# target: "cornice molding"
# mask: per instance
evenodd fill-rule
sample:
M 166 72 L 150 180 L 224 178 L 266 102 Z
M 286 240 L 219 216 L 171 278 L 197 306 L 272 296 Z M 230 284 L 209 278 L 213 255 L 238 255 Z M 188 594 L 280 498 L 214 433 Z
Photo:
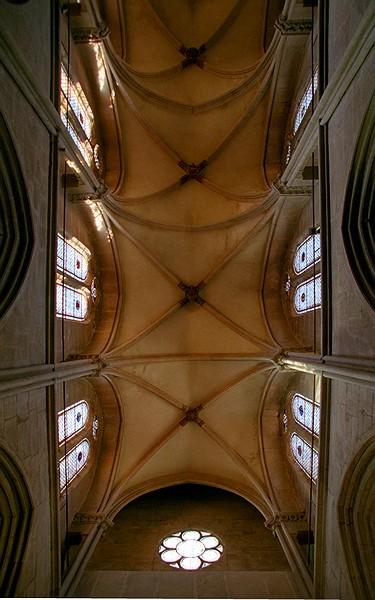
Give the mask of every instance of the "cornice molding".
M 108 186 L 101 180 L 99 180 L 99 184 L 97 188 L 93 192 L 77 193 L 68 193 L 68 201 L 75 203 L 80 203 L 88 201 L 100 201 L 104 199 L 110 192 Z
M 100 43 L 103 39 L 109 35 L 110 31 L 108 27 L 103 20 L 97 27 L 90 27 L 72 28 L 72 34 L 73 38 L 76 43 Z
M 312 28 L 312 20 L 290 20 L 284 15 L 280 15 L 277 19 L 275 23 L 275 28 L 279 30 L 282 35 L 307 35 L 311 32 Z
M 273 535 L 277 535 L 275 531 L 277 527 L 280 527 L 282 523 L 288 522 L 307 521 L 305 510 L 300 512 L 280 512 L 276 513 L 270 518 L 266 520 L 264 524 L 266 528 L 272 531 Z
M 312 195 L 312 186 L 289 186 L 284 183 L 279 177 L 271 185 L 282 195 Z

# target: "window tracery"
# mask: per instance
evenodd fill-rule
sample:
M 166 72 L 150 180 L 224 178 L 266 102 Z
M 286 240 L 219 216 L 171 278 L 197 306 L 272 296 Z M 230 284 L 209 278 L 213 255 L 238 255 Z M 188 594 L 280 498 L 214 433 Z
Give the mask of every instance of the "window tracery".
M 97 169 L 99 166 L 99 151 L 98 144 L 93 142 L 94 116 L 90 105 L 79 81 L 74 80 L 63 62 L 60 71 L 60 81 L 61 85 L 60 102 L 60 116 L 71 137 L 88 165 L 94 165 Z
M 70 320 L 83 322 L 87 319 L 89 314 L 90 302 L 95 303 L 97 296 L 97 287 L 96 278 L 94 277 L 90 285 L 86 282 L 89 271 L 89 261 L 91 254 L 87 247 L 75 238 L 68 239 L 59 233 L 57 240 L 57 266 L 56 295 L 56 317 L 65 318 Z M 77 283 L 81 284 L 79 287 Z
M 59 470 L 60 492 L 64 490 L 80 472 L 85 466 L 89 457 L 90 447 L 89 441 L 86 438 L 81 441 L 65 455 L 59 460 Z
M 86 319 L 88 312 L 88 294 L 87 290 L 73 287 L 61 281 L 57 281 L 56 286 L 56 315 L 59 317 L 64 317 L 71 320 L 82 321 Z
M 296 287 L 294 295 L 294 307 L 297 313 L 300 314 L 315 310 L 321 306 L 321 275 L 319 274 L 311 278 L 302 282 Z
M 314 434 L 319 437 L 320 423 L 320 406 L 315 402 L 313 402 L 308 398 L 297 393 L 293 397 L 291 405 L 294 420 L 307 430 Z
M 87 402 L 83 400 L 72 405 L 58 413 L 58 437 L 59 445 L 71 438 L 85 427 L 88 418 L 89 410 Z
M 75 279 L 82 282 L 86 280 L 88 273 L 88 262 L 90 254 L 89 250 L 80 242 L 73 238 L 69 240 L 65 239 L 61 234 L 58 234 L 57 247 L 57 268 L 68 274 Z
M 290 439 L 290 443 L 293 456 L 301 468 L 313 481 L 315 484 L 318 474 L 318 453 L 316 449 L 311 447 L 312 446 L 297 434 L 293 433 Z
M 293 270 L 296 275 L 300 274 L 304 272 L 311 266 L 317 263 L 320 259 L 320 234 L 316 234 L 310 235 L 306 238 L 303 241 L 297 248 L 295 252 L 293 263 Z
M 316 68 L 313 75 L 303 93 L 300 101 L 298 104 L 293 124 L 293 133 L 296 134 L 311 103 L 318 86 L 318 69 Z

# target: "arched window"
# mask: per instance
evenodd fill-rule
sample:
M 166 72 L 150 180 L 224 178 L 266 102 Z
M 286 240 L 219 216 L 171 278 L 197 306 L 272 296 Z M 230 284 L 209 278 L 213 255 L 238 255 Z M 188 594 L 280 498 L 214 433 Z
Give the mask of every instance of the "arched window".
M 89 293 L 86 289 L 76 288 L 70 286 L 62 282 L 58 281 L 56 285 L 56 312 L 57 316 L 79 321 L 84 321 L 88 312 L 88 301 Z
M 59 444 L 64 442 L 84 428 L 88 418 L 88 405 L 86 401 L 80 401 L 58 413 L 58 438 Z
M 293 125 L 293 133 L 295 134 L 299 128 L 306 113 L 311 103 L 318 86 L 318 71 L 319 70 L 315 69 L 314 74 L 312 78 L 309 82 L 303 93 L 302 97 L 298 105 Z
M 292 402 L 292 411 L 294 419 L 304 428 L 318 436 L 319 436 L 320 422 L 320 407 L 317 403 L 313 402 L 308 398 L 296 393 L 293 397 Z
M 294 257 L 293 266 L 294 271 L 296 275 L 300 274 L 304 272 L 311 266 L 319 261 L 321 256 L 320 251 L 320 234 L 316 234 L 310 235 L 297 247 Z
M 303 471 L 316 483 L 318 472 L 318 452 L 314 449 L 304 440 L 295 433 L 293 433 L 291 437 L 291 449 L 294 457 L 297 462 Z
M 72 239 L 67 241 L 61 234 L 58 234 L 57 247 L 57 268 L 62 272 L 68 274 L 79 281 L 83 282 L 86 280 L 88 272 L 88 261 L 90 254 L 90 252 L 80 241 Z
M 296 287 L 294 295 L 294 307 L 297 313 L 299 314 L 311 311 L 320 307 L 321 305 L 321 275 L 319 274 L 301 283 Z
M 89 166 L 94 160 L 94 149 L 95 145 L 92 144 L 92 135 L 94 120 L 92 110 L 79 82 L 73 80 L 64 64 L 61 64 L 61 86 L 60 109 L 60 116 L 69 133 L 86 162 Z
M 87 462 L 90 450 L 90 445 L 87 439 L 85 439 L 80 442 L 62 458 L 60 459 L 59 464 L 60 493 L 72 482 L 72 481 L 84 467 Z

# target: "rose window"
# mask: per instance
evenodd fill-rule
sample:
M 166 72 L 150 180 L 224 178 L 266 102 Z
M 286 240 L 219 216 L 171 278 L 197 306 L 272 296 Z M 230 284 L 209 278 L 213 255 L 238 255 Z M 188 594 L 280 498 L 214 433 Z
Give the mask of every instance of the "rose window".
M 218 538 L 210 533 L 205 531 L 189 530 L 175 533 L 165 538 L 162 542 L 159 548 L 159 552 L 161 559 L 172 567 L 188 570 L 195 570 L 207 567 L 220 559 L 223 551 L 223 546 Z

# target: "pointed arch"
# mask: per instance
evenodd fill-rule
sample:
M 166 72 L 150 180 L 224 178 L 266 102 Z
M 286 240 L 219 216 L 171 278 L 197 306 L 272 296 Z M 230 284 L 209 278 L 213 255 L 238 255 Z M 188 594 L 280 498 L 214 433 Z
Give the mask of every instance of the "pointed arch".
M 17 585 L 21 571 L 29 534 L 32 514 L 32 503 L 24 476 L 13 459 L 4 448 L 0 447 L 0 513 L 1 517 L 0 538 L 0 596 L 5 597 L 17 597 Z
M 373 435 L 360 449 L 354 457 L 344 477 L 338 504 L 338 515 L 343 551 L 346 558 L 349 577 L 357 600 L 364 600 L 375 597 L 375 575 L 373 564 L 375 553 L 375 534 L 373 525 L 375 520 L 375 435 Z
M 28 196 L 21 168 L 11 136 L 3 117 L 0 112 L 0 228 L 1 232 L 0 243 L 0 318 L 4 315 L 14 300 L 25 277 L 29 264 L 34 242 L 32 222 Z

